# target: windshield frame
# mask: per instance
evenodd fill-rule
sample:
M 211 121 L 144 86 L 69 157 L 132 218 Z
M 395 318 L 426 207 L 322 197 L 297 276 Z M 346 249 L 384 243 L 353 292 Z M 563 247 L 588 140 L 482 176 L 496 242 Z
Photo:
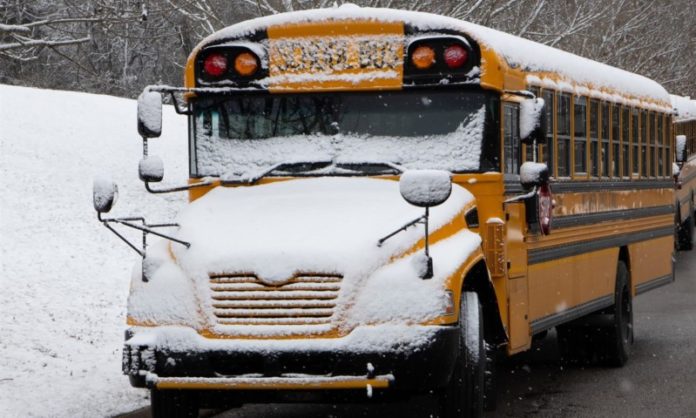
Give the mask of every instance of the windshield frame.
M 477 173 L 495 171 L 500 171 L 500 134 L 499 129 L 501 97 L 499 92 L 492 90 L 484 89 L 479 86 L 443 86 L 429 87 L 411 86 L 395 92 L 400 92 L 404 94 L 422 94 L 429 91 L 444 92 L 458 92 L 464 95 L 469 94 L 484 94 L 485 118 L 478 169 L 472 170 L 457 170 L 452 173 Z M 225 94 L 209 94 L 201 95 L 197 98 L 191 98 L 189 104 L 191 112 L 189 118 L 189 173 L 191 178 L 202 178 L 210 175 L 200 174 L 198 170 L 198 161 L 196 147 L 197 129 L 195 108 L 197 100 L 235 95 L 268 96 L 277 96 L 289 93 L 276 93 L 253 91 L 238 91 Z M 290 177 L 345 176 L 370 176 L 390 174 L 394 172 L 377 173 L 368 171 L 362 172 L 350 170 L 332 172 L 328 173 L 322 170 L 303 173 L 299 172 L 287 173 L 281 171 L 269 173 L 268 177 Z M 299 95 L 329 95 L 345 93 L 369 95 L 375 95 L 394 92 L 396 91 L 368 91 L 322 92 L 292 93 Z

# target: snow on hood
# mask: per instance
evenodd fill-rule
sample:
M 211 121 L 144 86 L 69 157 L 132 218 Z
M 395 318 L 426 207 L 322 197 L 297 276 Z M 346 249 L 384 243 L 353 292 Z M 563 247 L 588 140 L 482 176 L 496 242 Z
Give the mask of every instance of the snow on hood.
M 179 246 L 172 247 L 179 264 L 192 275 L 205 275 L 216 273 L 254 273 L 261 280 L 269 284 L 285 282 L 297 273 L 340 274 L 346 276 L 362 276 L 386 263 L 393 257 L 406 251 L 423 237 L 423 227 L 419 225 L 397 235 L 378 248 L 377 240 L 423 214 L 423 209 L 405 203 L 399 192 L 399 183 L 392 180 L 361 178 L 325 177 L 284 181 L 251 187 L 216 188 L 193 203 L 180 214 L 178 221 L 180 225 L 179 237 L 192 243 L 189 249 Z M 444 204 L 431 209 L 431 232 L 446 224 L 473 200 L 473 196 L 463 188 L 453 185 L 452 195 Z

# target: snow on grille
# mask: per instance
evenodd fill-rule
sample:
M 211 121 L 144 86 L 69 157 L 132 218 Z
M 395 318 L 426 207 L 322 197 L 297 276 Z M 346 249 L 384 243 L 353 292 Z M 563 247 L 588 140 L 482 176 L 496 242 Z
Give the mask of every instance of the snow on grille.
M 339 294 L 343 276 L 335 275 L 298 275 L 284 284 L 274 285 L 265 284 L 254 275 L 211 275 L 210 285 L 213 311 L 219 325 L 317 325 L 330 324 Z

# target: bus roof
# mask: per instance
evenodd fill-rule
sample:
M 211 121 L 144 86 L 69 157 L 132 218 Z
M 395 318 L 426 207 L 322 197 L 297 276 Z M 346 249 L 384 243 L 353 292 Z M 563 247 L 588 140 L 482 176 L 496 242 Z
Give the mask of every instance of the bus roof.
M 676 113 L 676 121 L 696 120 L 696 100 L 692 100 L 690 97 L 686 97 L 675 95 L 671 95 L 671 102 L 674 109 Z
M 658 83 L 649 78 L 513 35 L 468 22 L 444 16 L 420 12 L 379 8 L 364 8 L 349 3 L 338 7 L 292 12 L 262 17 L 242 22 L 223 29 L 205 38 L 194 51 L 191 56 L 206 44 L 251 35 L 272 26 L 334 20 L 365 20 L 389 22 L 402 22 L 420 31 L 453 30 L 465 33 L 482 45 L 494 51 L 513 68 L 519 68 L 527 73 L 527 82 L 531 84 L 633 105 L 637 105 L 644 99 L 650 103 L 641 103 L 664 110 L 671 110 L 669 93 Z

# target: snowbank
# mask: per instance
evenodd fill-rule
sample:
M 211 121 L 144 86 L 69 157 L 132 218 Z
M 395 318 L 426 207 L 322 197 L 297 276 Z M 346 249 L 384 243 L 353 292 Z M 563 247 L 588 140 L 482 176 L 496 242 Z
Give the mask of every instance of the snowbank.
M 137 168 L 141 153 L 141 142 L 136 129 L 136 101 L 105 96 L 4 86 L 0 85 L 0 193 L 4 199 L 0 207 L 0 349 L 0 416 L 83 417 L 107 416 L 128 411 L 147 404 L 146 392 L 130 388 L 127 378 L 121 374 L 121 354 L 127 297 L 132 265 L 137 256 L 97 222 L 92 203 L 92 183 L 95 175 L 110 174 L 119 185 L 119 197 L 112 214 L 144 214 L 151 220 L 171 220 L 186 198 L 183 194 L 158 197 L 147 194 L 138 179 Z M 149 142 L 151 154 L 162 156 L 166 167 L 165 182 L 184 182 L 186 177 L 186 120 L 165 107 L 163 137 Z

